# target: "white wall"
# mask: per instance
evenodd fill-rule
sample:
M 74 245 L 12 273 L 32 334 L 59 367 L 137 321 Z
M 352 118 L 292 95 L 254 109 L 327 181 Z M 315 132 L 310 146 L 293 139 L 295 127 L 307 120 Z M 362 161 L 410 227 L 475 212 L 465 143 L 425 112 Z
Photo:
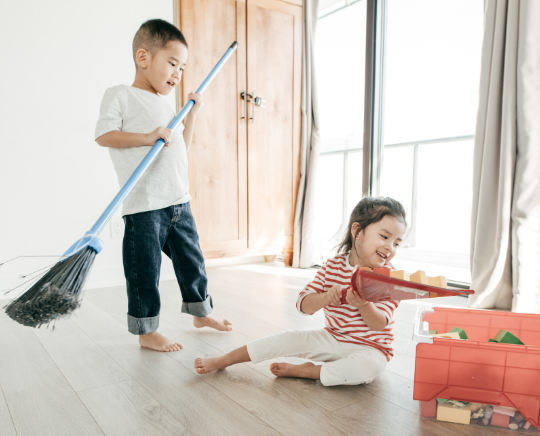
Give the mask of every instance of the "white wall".
M 134 77 L 131 43 L 136 30 L 147 19 L 160 18 L 173 22 L 173 0 L 95 0 L 88 2 L 65 0 L 0 1 L 0 40 L 2 48 L 0 71 L 0 261 L 27 254 L 61 254 L 90 228 L 119 189 L 118 184 L 107 150 L 96 145 L 93 137 L 101 99 L 106 88 L 119 84 L 131 84 Z M 88 287 L 124 284 L 121 256 L 121 239 L 111 239 L 109 225 L 101 235 L 106 247 L 97 257 Z M 31 259 L 18 261 L 0 268 L 0 291 L 21 274 L 51 263 L 56 259 Z M 171 264 L 164 265 L 163 278 L 173 278 Z M 171 92 L 169 101 L 173 106 L 176 100 Z

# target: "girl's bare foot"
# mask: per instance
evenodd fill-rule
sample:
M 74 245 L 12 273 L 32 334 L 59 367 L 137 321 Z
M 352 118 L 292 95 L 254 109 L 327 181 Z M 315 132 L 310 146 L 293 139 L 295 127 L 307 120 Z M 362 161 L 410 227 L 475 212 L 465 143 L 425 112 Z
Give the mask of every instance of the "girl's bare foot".
M 287 363 L 273 363 L 270 367 L 270 371 L 277 377 L 286 377 L 307 378 L 316 380 L 320 379 L 321 366 L 308 362 L 300 365 L 289 364 Z
M 139 335 L 139 342 L 142 347 L 150 348 L 150 349 L 163 352 L 167 352 L 178 351 L 184 347 L 180 344 L 167 338 L 156 331 L 152 333 L 145 335 Z
M 194 367 L 198 374 L 206 374 L 216 370 L 221 370 L 225 369 L 228 365 L 224 362 L 223 357 L 205 358 L 197 358 L 194 363 Z
M 232 331 L 232 323 L 227 320 L 219 321 L 211 317 L 194 317 L 194 325 L 196 328 L 209 327 L 213 328 L 219 331 Z

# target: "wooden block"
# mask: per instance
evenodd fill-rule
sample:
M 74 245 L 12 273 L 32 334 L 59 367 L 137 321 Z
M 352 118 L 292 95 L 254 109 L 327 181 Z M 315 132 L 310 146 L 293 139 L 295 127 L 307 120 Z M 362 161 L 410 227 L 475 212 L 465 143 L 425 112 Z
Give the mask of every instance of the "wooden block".
M 482 420 L 483 424 L 485 425 L 489 425 L 490 420 L 491 416 L 492 418 L 493 410 L 491 406 L 486 406 L 483 419 Z
M 429 330 L 429 335 L 433 335 L 437 334 L 437 330 L 436 329 L 434 330 Z
M 471 411 L 473 413 L 477 412 L 481 409 L 485 408 L 485 405 L 481 403 L 473 403 L 470 405 Z
M 428 283 L 427 282 L 428 285 L 442 288 L 446 289 L 448 288 L 446 280 L 444 276 L 439 276 L 435 277 L 427 277 Z
M 491 418 L 491 425 L 506 428 L 508 428 L 510 421 L 510 416 L 494 412 Z
M 437 403 L 436 399 L 434 399 L 430 401 L 420 401 L 420 415 L 423 417 L 436 417 L 437 413 Z
M 386 268 L 382 267 L 384 268 L 373 268 L 373 272 L 379 274 L 387 276 L 391 276 L 391 270 L 390 268 Z
M 420 270 L 410 275 L 410 281 L 427 285 L 428 283 L 427 277 L 425 272 L 421 270 Z
M 516 413 L 517 409 L 513 408 L 495 405 L 493 406 L 493 410 L 496 414 L 497 413 L 510 416 L 510 417 L 514 417 Z
M 526 421 L 523 427 L 525 429 L 529 429 L 531 425 L 529 421 Z
M 444 338 L 457 339 L 461 339 L 459 335 L 459 333 L 453 332 L 453 333 L 435 334 L 429 336 L 436 338 Z
M 410 281 L 410 276 L 403 270 L 391 270 L 390 272 L 390 276 L 394 278 L 402 279 L 403 280 Z
M 455 327 L 450 330 L 450 333 L 457 332 L 459 335 L 461 339 L 463 339 L 467 340 L 468 338 L 467 334 L 466 333 L 463 329 L 456 327 Z
M 519 429 L 519 425 L 515 419 L 514 418 L 510 418 L 510 420 L 508 428 L 512 430 L 517 430 Z
M 525 421 L 525 419 L 522 414 L 518 411 L 517 410 L 514 416 L 514 420 L 515 418 L 516 422 L 520 423 L 524 421 Z
M 518 339 L 520 338 L 518 338 L 511 333 L 505 330 L 500 330 L 494 339 L 495 341 L 500 343 L 515 344 L 523 345 L 525 344 Z
M 442 404 L 439 404 L 437 410 L 437 420 L 442 421 L 464 424 L 469 425 L 471 418 L 471 412 L 470 408 L 466 407 L 461 408 L 453 407 L 451 403 L 446 403 Z

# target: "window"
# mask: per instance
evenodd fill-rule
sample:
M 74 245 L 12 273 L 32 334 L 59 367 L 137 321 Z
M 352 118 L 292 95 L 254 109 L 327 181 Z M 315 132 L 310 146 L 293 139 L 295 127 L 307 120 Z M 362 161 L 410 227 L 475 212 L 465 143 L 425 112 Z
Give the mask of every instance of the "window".
M 469 259 L 470 220 L 472 196 L 472 156 L 477 107 L 483 25 L 483 0 L 387 0 L 384 74 L 382 173 L 380 179 L 380 195 L 390 196 L 401 201 L 407 209 L 409 231 L 395 263 L 397 267 L 412 271 L 423 269 L 429 274 L 443 275 L 453 280 L 470 282 Z
M 376 82 L 381 84 L 380 173 L 373 172 L 378 190 L 374 195 L 390 196 L 402 202 L 406 209 L 409 228 L 395 265 L 408 271 L 424 270 L 430 275 L 444 275 L 450 280 L 470 282 L 469 260 L 470 210 L 472 198 L 472 155 L 476 118 L 483 25 L 483 0 L 378 0 L 377 9 L 385 13 L 381 16 L 383 45 L 381 67 L 377 72 Z M 365 73 L 366 21 L 370 19 L 366 1 L 336 0 L 320 0 L 315 52 L 321 133 L 321 146 L 317 182 L 316 234 L 325 257 L 333 255 L 333 249 L 342 239 L 353 207 L 362 197 L 363 146 Z
M 318 102 L 321 125 L 321 145 L 317 181 L 317 207 L 315 221 L 316 235 L 325 258 L 332 256 L 334 247 L 341 241 L 352 209 L 361 198 L 362 188 L 362 148 L 363 134 L 366 14 L 366 1 L 357 1 L 344 8 L 345 1 L 321 0 L 319 7 L 321 17 L 317 23 L 315 53 L 318 93 Z

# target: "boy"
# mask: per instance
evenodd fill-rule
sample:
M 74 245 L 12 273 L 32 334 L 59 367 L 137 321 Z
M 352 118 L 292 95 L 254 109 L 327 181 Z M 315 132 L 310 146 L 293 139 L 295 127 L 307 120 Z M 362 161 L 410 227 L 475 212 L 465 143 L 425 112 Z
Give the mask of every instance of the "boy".
M 133 39 L 133 53 L 137 74 L 132 86 L 121 85 L 107 89 L 103 98 L 95 135 L 98 145 L 108 147 L 121 187 L 126 182 L 150 148 L 160 138 L 165 141 L 165 146 L 124 201 L 122 213 L 125 224 L 123 244 L 123 262 L 128 294 L 128 330 L 139 337 L 140 345 L 158 351 L 178 351 L 182 346 L 158 333 L 160 305 L 160 297 L 158 288 L 162 251 L 171 258 L 183 298 L 182 312 L 193 315 L 195 328 L 207 326 L 222 331 L 232 331 L 232 324 L 226 320 L 218 321 L 208 316 L 212 310 L 212 299 L 207 293 L 207 278 L 194 220 L 191 213 L 187 164 L 187 150 L 191 143 L 196 116 L 203 104 L 200 94 L 192 93 L 187 98 L 195 101 L 195 105 L 185 119 L 185 125 L 180 125 L 173 133 L 166 127 L 175 116 L 174 112 L 161 96 L 169 94 L 179 82 L 188 57 L 187 43 L 179 30 L 167 21 L 156 19 L 144 22 Z

